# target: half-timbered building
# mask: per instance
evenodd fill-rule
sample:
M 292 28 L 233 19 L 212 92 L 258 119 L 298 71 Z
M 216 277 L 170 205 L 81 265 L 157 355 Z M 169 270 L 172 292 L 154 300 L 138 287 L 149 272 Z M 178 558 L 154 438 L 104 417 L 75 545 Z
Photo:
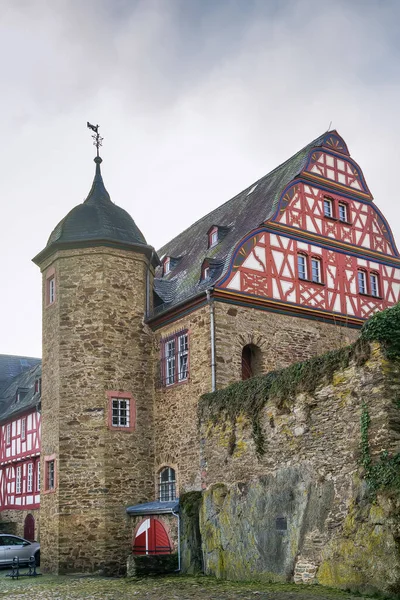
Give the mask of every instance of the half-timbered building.
M 341 135 L 329 130 L 285 162 L 198 221 L 156 252 L 147 242 L 129 214 L 111 202 L 100 172 L 101 159 L 97 156 L 95 178 L 87 199 L 76 207 L 56 226 L 43 250 L 33 259 L 43 274 L 43 388 L 41 413 L 35 384 L 39 366 L 12 379 L 1 414 L 1 511 L 37 509 L 39 498 L 39 448 L 45 481 L 41 501 L 41 541 L 43 567 L 55 572 L 72 570 L 116 572 L 132 549 L 138 554 L 170 551 L 177 544 L 177 499 L 182 492 L 207 488 L 207 465 L 200 461 L 197 421 L 198 396 L 240 379 L 288 365 L 354 341 L 362 324 L 375 312 L 400 301 L 400 259 L 389 224 L 376 205 L 359 165 L 354 161 Z M 17 401 L 19 388 L 25 396 Z M 40 441 L 40 414 L 43 428 Z

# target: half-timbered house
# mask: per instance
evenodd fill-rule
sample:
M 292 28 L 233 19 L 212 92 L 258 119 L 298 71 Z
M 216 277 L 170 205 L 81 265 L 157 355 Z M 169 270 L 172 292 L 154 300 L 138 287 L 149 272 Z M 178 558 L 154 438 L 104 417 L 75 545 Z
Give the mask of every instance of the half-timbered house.
M 147 242 L 129 214 L 112 203 L 100 173 L 101 158 L 97 157 L 95 178 L 87 199 L 76 207 L 56 226 L 43 250 L 33 259 L 43 273 L 43 389 L 41 414 L 35 384 L 39 366 L 11 380 L 1 414 L 1 511 L 35 509 L 38 505 L 39 447 L 45 482 L 41 500 L 41 540 L 43 567 L 55 572 L 73 570 L 118 570 L 133 546 L 134 552 L 167 552 L 176 545 L 176 500 L 183 491 L 207 488 L 207 468 L 200 460 L 196 410 L 199 396 L 234 381 L 290 364 L 354 341 L 367 317 L 400 301 L 400 258 L 388 223 L 376 205 L 361 170 L 338 132 L 329 130 L 291 158 L 198 221 L 156 252 Z M 19 388 L 25 396 L 17 401 Z M 126 505 L 132 522 L 126 520 Z M 43 427 L 40 442 L 40 413 Z

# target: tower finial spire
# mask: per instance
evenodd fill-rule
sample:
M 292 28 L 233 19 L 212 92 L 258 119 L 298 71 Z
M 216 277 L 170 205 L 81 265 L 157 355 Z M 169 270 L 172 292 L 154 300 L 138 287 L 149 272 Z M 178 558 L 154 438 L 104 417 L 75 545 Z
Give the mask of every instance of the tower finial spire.
M 87 127 L 93 131 L 95 133 L 92 135 L 93 141 L 94 139 L 93 145 L 95 145 L 97 149 L 97 153 L 96 158 L 100 158 L 99 155 L 99 149 L 102 144 L 103 139 L 100 135 L 98 129 L 99 131 L 99 125 L 94 125 L 88 122 L 87 123 Z

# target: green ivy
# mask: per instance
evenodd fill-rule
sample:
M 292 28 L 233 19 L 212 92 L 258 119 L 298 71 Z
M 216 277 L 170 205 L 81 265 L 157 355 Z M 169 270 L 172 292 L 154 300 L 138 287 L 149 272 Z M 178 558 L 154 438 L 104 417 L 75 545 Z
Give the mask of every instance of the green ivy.
M 370 355 L 369 341 L 379 341 L 390 359 L 400 359 L 400 303 L 392 307 L 376 314 L 363 326 L 359 340 L 351 345 L 299 363 L 294 364 L 285 369 L 254 377 L 248 380 L 235 383 L 215 392 L 203 395 L 199 404 L 199 416 L 202 420 L 206 416 L 215 423 L 226 418 L 232 423 L 232 433 L 229 443 L 229 452 L 233 454 L 236 443 L 235 423 L 239 415 L 244 413 L 249 419 L 252 426 L 252 435 L 258 455 L 264 455 L 266 443 L 260 421 L 262 410 L 268 401 L 272 401 L 281 410 L 288 410 L 293 403 L 297 394 L 302 392 L 311 393 L 323 383 L 330 383 L 335 371 L 347 368 L 352 360 L 358 365 L 364 364 Z M 361 426 L 368 432 L 369 423 L 365 423 Z M 364 453 L 364 460 L 368 460 L 368 455 Z
M 265 452 L 265 437 L 263 433 L 260 420 L 261 412 L 268 401 L 272 401 L 281 411 L 288 411 L 294 402 L 296 395 L 302 392 L 312 393 L 323 382 L 330 383 L 336 370 L 347 368 L 351 360 L 355 360 L 358 364 L 362 364 L 369 358 L 369 345 L 362 338 L 354 344 L 325 354 L 300 363 L 294 364 L 284 369 L 238 382 L 212 393 L 205 394 L 201 397 L 199 405 L 199 415 L 201 419 L 207 416 L 215 423 L 226 418 L 232 423 L 232 438 L 229 442 L 229 451 L 232 455 L 236 446 L 235 427 L 236 420 L 240 414 L 244 414 L 250 420 L 252 427 L 252 437 L 254 441 L 257 454 L 261 457 Z
M 385 450 L 381 452 L 377 461 L 373 462 L 371 457 L 368 434 L 371 421 L 367 406 L 364 402 L 362 405 L 361 420 L 361 457 L 360 462 L 365 471 L 365 478 L 373 494 L 378 491 L 394 489 L 400 490 L 400 453 L 391 455 Z
M 388 358 L 400 358 L 400 302 L 394 306 L 372 316 L 364 325 L 361 331 L 361 337 L 366 340 L 371 341 L 377 341 L 381 343 L 385 350 Z

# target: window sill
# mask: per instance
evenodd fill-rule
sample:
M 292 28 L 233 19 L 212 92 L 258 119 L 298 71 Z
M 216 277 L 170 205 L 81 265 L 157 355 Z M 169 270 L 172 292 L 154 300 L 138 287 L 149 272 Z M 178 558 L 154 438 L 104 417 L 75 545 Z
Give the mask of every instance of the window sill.
M 323 282 L 318 282 L 311 280 L 307 279 L 299 278 L 299 281 L 302 282 L 308 283 L 313 285 L 324 286 L 325 286 L 325 283 Z
M 178 386 L 184 385 L 189 383 L 189 378 L 187 378 L 187 379 L 169 384 L 162 383 L 161 385 L 161 389 L 164 390 L 166 390 L 177 387 Z
M 359 292 L 359 295 L 363 297 L 376 299 L 377 300 L 383 300 L 383 298 L 382 296 L 378 296 L 366 293 Z
M 112 426 L 109 426 L 110 431 L 116 431 L 131 432 L 135 430 L 135 428 L 133 425 L 128 427 L 124 427 L 114 426 L 110 425 Z
M 53 489 L 47 489 L 40 492 L 42 494 L 51 494 L 56 492 L 56 488 L 51 488 Z

